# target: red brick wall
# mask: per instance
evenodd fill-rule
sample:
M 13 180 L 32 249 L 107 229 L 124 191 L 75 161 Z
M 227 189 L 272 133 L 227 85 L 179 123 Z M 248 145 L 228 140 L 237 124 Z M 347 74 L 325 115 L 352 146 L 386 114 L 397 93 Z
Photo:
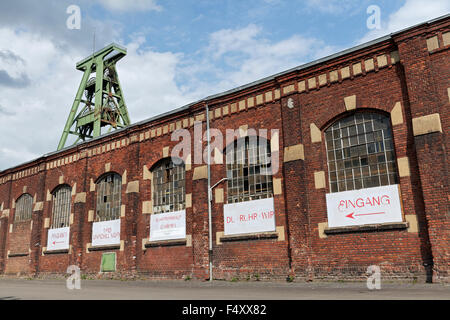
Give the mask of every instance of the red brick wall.
M 377 71 L 345 80 L 340 84 L 313 90 L 299 95 L 302 123 L 303 140 L 305 148 L 306 157 L 304 162 L 305 170 L 303 181 L 309 191 L 306 197 L 310 227 L 311 267 L 316 275 L 326 277 L 334 277 L 340 273 L 348 273 L 350 277 L 356 274 L 364 274 L 367 266 L 372 264 L 383 265 L 382 272 L 408 273 L 410 268 L 412 273 L 419 273 L 424 272 L 422 264 L 423 259 L 427 259 L 429 254 L 420 250 L 421 241 L 418 234 L 405 231 L 385 231 L 374 233 L 329 235 L 326 239 L 318 239 L 318 223 L 327 221 L 325 193 L 329 192 L 328 179 L 326 177 L 326 189 L 315 189 L 314 176 L 314 171 L 323 171 L 328 178 L 326 150 L 323 136 L 322 143 L 311 143 L 310 130 L 310 123 L 314 123 L 323 132 L 326 127 L 340 117 L 352 113 L 345 110 L 344 97 L 356 95 L 356 109 L 379 110 L 389 113 L 398 100 L 404 106 L 408 105 L 403 96 L 401 81 L 397 76 L 397 65 Z M 404 214 L 421 214 L 420 207 L 418 209 L 414 199 L 420 199 L 421 194 L 413 190 L 413 182 L 417 177 L 417 171 L 412 170 L 411 177 L 400 178 L 400 184 Z M 392 127 L 396 154 L 397 158 L 406 156 L 410 157 L 410 165 L 414 166 L 412 146 L 407 144 L 409 133 L 406 123 L 411 119 L 404 114 L 405 121 L 401 124 Z M 296 226 L 290 225 L 295 232 Z M 298 256 L 294 255 L 292 259 L 296 260 Z M 424 247 L 428 245 L 425 240 Z
M 432 248 L 434 277 L 435 280 L 448 279 L 449 269 L 450 245 L 449 237 L 450 233 L 450 224 L 448 213 L 449 178 L 448 173 L 449 145 L 448 129 L 450 122 L 448 109 L 450 96 L 447 90 L 450 86 L 450 72 L 449 68 L 450 58 L 448 52 L 449 46 L 444 47 L 441 32 L 448 32 L 449 24 L 448 20 L 427 28 L 423 28 L 415 31 L 421 35 L 413 38 L 399 37 L 398 42 L 404 68 L 405 78 L 411 110 L 412 118 L 439 113 L 443 133 L 435 132 L 429 134 L 414 136 L 414 142 L 418 163 L 419 183 L 423 191 L 424 207 L 429 236 Z M 426 39 L 436 35 L 439 39 L 439 48 L 431 52 L 427 49 Z
M 62 166 L 56 169 L 51 170 L 46 170 L 46 177 L 44 187 L 41 191 L 44 204 L 41 222 L 43 227 L 40 229 L 41 245 L 41 249 L 39 257 L 39 272 L 43 274 L 48 273 L 65 273 L 69 265 L 74 264 L 78 265 L 81 260 L 80 254 L 82 250 L 80 243 L 82 231 L 82 223 L 80 223 L 82 217 L 85 213 L 84 210 L 76 210 L 81 205 L 74 203 L 75 197 L 75 193 L 85 192 L 85 183 L 84 174 L 86 163 L 86 159 L 81 159 L 68 166 Z M 49 220 L 49 226 L 51 226 L 53 204 L 51 195 L 60 184 L 68 185 L 72 188 L 71 207 L 71 212 L 74 216 L 74 223 L 71 227 L 70 232 L 70 242 L 72 246 L 72 252 L 66 254 L 44 255 L 42 253 L 43 248 L 47 247 L 48 233 L 49 228 L 45 226 L 45 219 Z M 72 154 L 66 152 L 66 156 Z
M 3 206 L 0 209 L 0 273 L 4 272 L 6 257 L 7 259 L 6 243 L 7 239 L 7 235 L 9 231 L 8 217 L 9 217 L 8 209 L 10 208 L 10 182 L 6 182 L 0 185 L 0 206 Z
M 287 241 L 278 241 L 278 239 L 263 239 L 244 241 L 221 242 L 220 246 L 216 244 L 216 232 L 224 232 L 223 203 L 218 204 L 213 201 L 212 211 L 213 221 L 213 253 L 214 277 L 229 279 L 233 277 L 245 278 L 249 275 L 257 275 L 262 278 L 286 277 L 289 273 L 289 265 Z M 233 129 L 237 130 L 242 126 L 248 125 L 247 133 L 251 134 L 263 135 L 259 129 L 267 129 L 267 139 L 271 140 L 273 129 L 279 130 L 278 138 L 284 133 L 281 118 L 272 116 L 279 114 L 281 108 L 279 102 L 274 102 L 259 106 L 251 107 L 236 114 L 224 116 L 210 122 L 210 127 L 220 130 L 225 137 L 225 129 Z M 284 193 L 280 195 L 274 195 L 275 219 L 276 226 L 287 229 Z M 225 151 L 222 164 L 212 164 L 211 184 L 215 183 L 226 176 L 226 164 Z M 280 170 L 273 175 L 273 179 L 281 179 L 284 185 L 283 172 Z M 228 194 L 225 181 L 220 187 L 224 189 L 224 200 L 226 204 Z M 279 138 L 279 149 L 283 151 L 283 141 Z M 278 156 L 278 152 L 272 152 L 273 159 Z M 251 128 L 256 131 L 251 133 Z M 227 143 L 224 142 L 224 149 Z
M 42 189 L 45 177 L 45 173 L 40 165 L 35 165 L 36 171 L 31 172 L 28 176 L 11 182 L 10 191 L 10 197 L 8 204 L 10 209 L 8 220 L 8 231 L 13 231 L 7 233 L 7 240 L 5 246 L 6 255 L 5 268 L 5 273 L 10 273 L 14 274 L 19 272 L 24 273 L 29 273 L 33 274 L 37 272 L 38 262 L 38 257 L 40 253 L 40 235 L 42 211 L 38 205 L 43 201 Z M 33 208 L 31 220 L 14 222 L 15 213 L 16 213 L 15 203 L 20 196 L 27 193 L 33 197 Z M 26 256 L 14 256 L 16 254 L 26 254 Z M 8 252 L 13 256 L 8 257 Z
M 156 163 L 163 158 L 163 148 L 168 146 L 170 151 L 178 143 L 175 141 L 170 141 L 170 136 L 167 135 L 155 136 L 153 140 L 146 140 L 138 144 L 139 148 L 136 170 L 136 180 L 140 180 L 140 192 L 137 198 L 138 206 L 136 217 L 137 224 L 136 229 L 137 234 L 136 249 L 136 267 L 139 272 L 154 277 L 162 278 L 173 277 L 181 278 L 187 276 L 192 277 L 194 270 L 194 247 L 188 247 L 185 245 L 169 246 L 149 247 L 143 250 L 142 245 L 142 239 L 148 239 L 150 235 L 150 214 L 142 214 L 142 201 L 152 201 L 152 180 L 149 179 L 143 180 L 143 169 L 145 165 L 149 172 Z M 186 208 L 186 234 L 193 236 L 196 232 L 194 231 L 195 225 L 193 212 L 195 207 Z M 192 194 L 194 190 L 192 175 L 193 169 L 186 171 L 186 176 L 185 186 L 186 194 Z M 194 133 L 191 127 L 190 132 Z
M 246 126 L 250 129 L 268 129 L 268 139 L 273 128 L 279 130 L 279 170 L 272 178 L 281 180 L 281 193 L 274 195 L 277 237 L 268 239 L 249 238 L 232 241 L 218 241 L 217 234 L 224 231 L 223 203 L 217 203 L 213 192 L 212 210 L 213 274 L 214 279 L 249 278 L 285 279 L 288 275 L 303 279 L 362 279 L 369 265 L 380 265 L 383 278 L 428 278 L 432 269 L 435 281 L 448 281 L 449 263 L 448 176 L 448 146 L 450 67 L 449 47 L 443 47 L 441 33 L 449 30 L 449 18 L 428 26 L 422 26 L 379 43 L 298 71 L 289 72 L 267 81 L 208 101 L 211 114 L 210 126 L 220 130 L 225 138 L 225 130 Z M 3 205 L 0 221 L 0 272 L 14 274 L 18 272 L 33 274 L 64 273 L 69 265 L 79 265 L 83 274 L 99 274 L 102 253 L 114 251 L 117 255 L 117 275 L 132 277 L 140 275 L 156 278 L 209 278 L 209 251 L 207 178 L 194 179 L 194 171 L 205 164 L 186 165 L 186 194 L 192 195 L 192 204 L 186 208 L 186 243 L 142 248 L 150 232 L 150 214 L 144 213 L 143 202 L 152 201 L 152 182 L 146 171 L 164 157 L 163 148 L 169 147 L 169 153 L 179 141 L 171 141 L 171 134 L 176 128 L 186 127 L 194 138 L 194 119 L 201 121 L 205 132 L 205 102 L 199 102 L 182 111 L 153 121 L 140 124 L 0 173 L 0 201 Z M 417 219 L 418 233 L 407 229 L 371 231 L 357 231 L 319 236 L 319 223 L 327 223 L 325 195 L 329 192 L 326 153 L 323 132 L 334 121 L 353 112 L 345 110 L 344 97 L 356 95 L 356 110 L 381 112 L 389 116 L 396 103 L 400 102 L 403 122 L 392 126 L 396 156 L 408 158 L 410 174 L 400 178 L 401 199 L 404 214 Z M 121 247 L 91 252 L 88 247 L 92 240 L 92 221 L 88 221 L 90 209 L 95 212 L 96 191 L 91 191 L 91 184 L 108 171 L 122 176 L 122 203 L 125 215 L 121 217 Z M 51 221 L 52 201 L 46 196 L 62 183 L 69 185 L 73 191 L 71 204 L 70 251 L 54 254 L 44 254 L 48 230 L 45 226 L 46 218 Z M 303 91 L 296 84 L 362 61 L 362 74 L 332 82 L 329 75 L 325 84 Z M 13 233 L 8 232 L 14 217 L 13 202 L 25 191 L 35 197 L 32 222 L 14 224 Z M 413 135 L 413 118 L 439 112 L 443 131 L 417 136 Z M 284 148 L 301 144 L 304 149 L 304 159 L 284 162 Z M 225 157 L 223 163 L 211 165 L 211 185 L 226 176 Z M 439 33 L 441 48 L 431 53 L 427 51 L 426 38 Z M 316 189 L 314 175 L 315 171 L 325 171 L 325 188 Z M 313 143 L 311 139 L 311 123 L 321 130 L 322 141 Z M 375 69 L 366 72 L 363 61 L 374 57 Z M 376 57 L 385 54 L 388 59 L 388 66 L 379 66 Z M 397 50 L 401 61 L 391 63 L 390 53 Z M 191 150 L 206 148 L 206 143 L 197 144 L 191 141 Z M 7 253 L 21 253 L 30 251 L 25 257 L 8 257 Z M 223 188 L 225 204 L 227 197 L 226 182 L 217 187 Z M 130 183 L 139 184 L 139 191 L 129 189 Z M 228 115 L 223 114 L 224 106 L 228 106 Z M 285 89 L 293 84 L 293 90 Z

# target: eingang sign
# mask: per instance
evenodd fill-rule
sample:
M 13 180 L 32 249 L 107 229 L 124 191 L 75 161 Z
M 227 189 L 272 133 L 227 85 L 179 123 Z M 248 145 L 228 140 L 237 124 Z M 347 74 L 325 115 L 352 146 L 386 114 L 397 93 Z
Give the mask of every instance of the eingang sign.
M 47 245 L 47 249 L 48 251 L 57 250 L 62 250 L 69 249 L 70 227 L 63 227 L 65 228 L 61 228 L 49 229 L 48 232 Z
M 326 194 L 327 211 L 328 219 L 328 227 L 337 227 L 357 225 L 403 222 L 399 191 L 399 185 L 384 186 Z

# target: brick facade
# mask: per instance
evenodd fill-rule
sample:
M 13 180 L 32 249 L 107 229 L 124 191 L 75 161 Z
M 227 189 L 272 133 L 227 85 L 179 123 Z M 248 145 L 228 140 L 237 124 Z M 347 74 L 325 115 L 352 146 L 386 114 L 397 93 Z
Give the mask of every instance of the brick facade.
M 166 114 L 84 143 L 47 155 L 28 163 L 0 172 L 0 273 L 39 275 L 64 273 L 69 265 L 78 265 L 84 274 L 98 274 L 103 252 L 116 252 L 117 275 L 128 277 L 143 275 L 155 278 L 209 278 L 208 187 L 205 163 L 198 164 L 194 158 L 194 149 L 206 149 L 206 143 L 194 134 L 194 125 L 206 130 L 206 104 L 209 109 L 210 127 L 220 130 L 225 137 L 227 129 L 241 129 L 241 137 L 251 133 L 251 129 L 267 129 L 273 155 L 278 162 L 279 170 L 273 176 L 276 231 L 270 235 L 252 235 L 231 239 L 224 237 L 223 206 L 227 198 L 227 183 L 219 184 L 212 198 L 212 255 L 214 279 L 254 279 L 258 278 L 281 279 L 291 276 L 305 280 L 324 279 L 363 279 L 369 265 L 380 265 L 383 277 L 394 279 L 411 279 L 449 281 L 449 180 L 448 172 L 449 144 L 448 140 L 450 88 L 450 17 L 442 18 L 396 33 L 382 39 L 277 75 L 223 94 L 213 96 Z M 339 232 L 327 232 L 327 211 L 325 196 L 329 192 L 328 171 L 324 132 L 333 122 L 355 112 L 374 111 L 390 116 L 399 174 L 402 207 L 405 226 L 372 230 L 356 229 Z M 171 134 L 181 128 L 188 129 L 194 139 L 191 143 L 191 154 L 183 157 L 186 164 L 186 239 L 177 242 L 163 241 L 150 246 L 149 239 L 152 196 L 152 166 L 168 155 L 179 141 L 171 141 Z M 96 180 L 109 171 L 122 176 L 120 231 L 120 245 L 108 248 L 92 248 L 92 218 L 96 204 Z M 71 186 L 70 249 L 59 252 L 46 252 L 48 227 L 52 211 L 52 191 L 62 184 Z M 14 223 L 15 202 L 25 192 L 33 197 L 32 220 Z M 211 164 L 211 184 L 226 176 L 225 161 Z M 216 150 L 216 159 L 221 159 L 223 150 Z

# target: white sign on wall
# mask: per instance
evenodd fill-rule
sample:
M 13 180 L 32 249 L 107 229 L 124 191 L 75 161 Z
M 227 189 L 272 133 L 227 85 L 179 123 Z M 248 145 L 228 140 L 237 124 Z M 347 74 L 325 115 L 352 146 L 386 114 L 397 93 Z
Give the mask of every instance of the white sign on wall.
M 69 249 L 69 247 L 70 227 L 66 227 L 62 228 L 50 229 L 48 230 L 47 245 L 47 249 L 48 251 L 55 250 L 62 250 Z
M 229 235 L 250 233 L 275 231 L 275 221 L 274 198 L 267 198 L 265 199 L 226 204 L 224 206 L 224 235 Z
M 120 244 L 120 218 L 115 220 L 106 221 L 98 222 L 94 222 L 92 230 L 92 246 L 113 245 Z
M 328 227 L 336 227 L 357 225 L 372 224 L 395 222 L 402 222 L 402 213 L 398 185 L 385 186 L 333 193 L 326 194 L 328 222 Z
M 151 215 L 150 226 L 150 241 L 166 240 L 175 239 L 182 239 L 186 238 L 186 214 L 184 210 L 174 212 L 160 213 Z

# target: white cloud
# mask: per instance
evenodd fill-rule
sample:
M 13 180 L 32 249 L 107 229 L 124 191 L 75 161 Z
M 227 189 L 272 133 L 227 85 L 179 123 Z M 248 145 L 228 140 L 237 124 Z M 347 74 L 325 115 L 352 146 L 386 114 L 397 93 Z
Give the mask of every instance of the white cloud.
M 255 37 L 260 34 L 262 29 L 254 24 L 250 24 L 250 25 L 244 28 L 238 29 L 223 29 L 215 32 L 210 35 L 210 39 L 209 50 L 213 55 L 213 57 L 217 58 L 221 57 L 224 53 L 234 51 L 242 51 L 247 52 L 250 50 L 255 50 L 252 47 L 256 41 Z
M 113 39 L 127 47 L 127 56 L 116 65 L 132 123 L 136 122 L 200 99 L 259 79 L 309 61 L 334 50 L 319 40 L 296 35 L 284 39 L 270 40 L 261 26 L 251 24 L 243 28 L 219 30 L 210 34 L 208 43 L 195 54 L 190 56 L 175 52 L 160 52 L 146 45 L 147 41 L 144 37 L 137 35 L 127 42 L 121 41 L 122 32 L 104 38 Z M 83 73 L 74 69 L 75 63 L 88 55 L 85 43 L 63 34 L 47 32 L 41 28 L 24 28 L 12 23 L 0 25 L 0 70 L 12 79 L 19 79 L 23 75 L 29 80 L 21 86 L 6 86 L 0 81 L 1 90 L 0 101 L 0 170 L 28 161 L 41 155 L 55 150 Z M 112 22 L 103 23 L 91 20 L 99 31 Z M 119 2 L 109 4 L 120 9 Z M 157 5 L 153 0 L 146 4 L 150 4 Z M 37 22 L 29 22 L 33 27 Z M 54 25 L 60 24 L 59 19 Z
M 30 161 L 39 157 L 41 154 L 34 153 L 28 152 L 28 151 L 15 148 L 16 149 L 4 148 L 0 148 L 0 163 L 3 161 L 7 161 L 11 163 L 11 166 L 15 166 L 25 162 L 26 161 Z
M 359 40 L 359 43 L 363 43 L 377 38 L 382 36 L 426 21 L 450 13 L 450 0 L 406 0 L 403 6 L 398 10 L 387 17 L 383 16 L 383 8 L 381 8 L 381 29 L 375 29 L 368 32 L 363 38 Z
M 156 3 L 156 0 L 100 0 L 101 5 L 107 9 L 113 11 L 150 11 L 152 10 L 157 11 L 161 11 L 162 7 Z
M 210 73 L 219 75 L 216 79 L 215 93 L 248 83 L 285 70 L 326 55 L 337 49 L 329 46 L 320 40 L 299 35 L 294 35 L 288 38 L 275 41 L 268 39 L 260 26 L 252 24 L 238 29 L 223 29 L 210 34 L 209 44 L 205 50 L 203 60 L 197 72 L 202 75 L 202 66 L 205 72 L 210 69 Z M 192 75 L 192 68 L 188 72 Z
M 205 97 L 211 94 L 215 94 L 284 70 L 315 58 L 333 49 L 318 40 L 297 35 L 277 41 L 271 41 L 264 37 L 263 28 L 252 24 L 240 29 L 223 29 L 211 34 L 207 46 L 199 50 L 199 56 L 187 57 L 180 53 L 168 52 L 158 52 L 146 45 L 146 39 L 141 36 L 132 37 L 130 42 L 121 44 L 127 48 L 127 56 L 117 63 L 117 68 L 131 120 L 133 123 L 167 111 Z M 0 159 L 0 170 L 28 161 L 41 155 L 55 150 L 83 73 L 74 69 L 74 64 L 85 56 L 85 52 L 75 47 L 67 51 L 67 46 L 58 44 L 54 39 L 46 38 L 43 34 L 30 31 L 18 32 L 9 28 L 0 28 L 0 48 L 8 48 L 8 57 L 16 57 L 18 68 L 7 69 L 11 72 L 25 72 L 30 79 L 29 85 L 24 88 L 3 87 L 0 99 L 1 112 L 0 123 L 1 148 Z M 7 65 L 0 62 L 0 70 Z
M 281 2 L 281 0 L 263 0 L 263 2 L 271 5 L 273 4 L 277 4 Z
M 0 133 L 1 139 L 0 170 L 12 165 L 16 165 L 29 160 L 44 153 L 55 150 L 56 145 L 63 128 L 64 123 L 77 87 L 78 73 L 74 68 L 74 61 L 71 57 L 82 58 L 76 51 L 68 52 L 59 48 L 50 40 L 42 36 L 26 31 L 19 32 L 6 28 L 0 28 L 0 48 L 7 48 L 21 63 L 17 66 L 20 71 L 25 73 L 30 80 L 26 87 L 1 87 L 0 104 L 5 115 L 0 117 Z
M 131 42 L 126 44 L 127 50 L 127 56 L 117 63 L 117 70 L 123 89 L 125 99 L 130 115 L 132 122 L 140 121 L 155 115 L 191 102 L 189 95 L 184 95 L 177 86 L 175 79 L 176 69 L 182 58 L 181 54 L 169 52 L 157 52 L 149 48 L 144 47 L 145 38 L 139 37 Z
M 306 4 L 308 8 L 320 11 L 329 14 L 341 14 L 344 12 L 348 12 L 352 10 L 361 5 L 361 0 L 306 0 Z
M 0 28 L 0 48 L 6 48 L 25 66 L 20 69 L 30 78 L 29 86 L 22 88 L 8 87 L 2 86 L 0 98 L 0 170 L 28 161 L 44 154 L 55 150 L 71 107 L 82 76 L 81 72 L 75 69 L 75 63 L 85 57 L 85 53 L 73 49 L 68 52 L 66 47 L 60 46 L 42 35 L 27 31 L 17 32 L 8 28 Z M 181 56 L 170 52 L 160 53 L 143 47 L 144 39 L 138 38 L 124 44 L 128 49 L 127 57 L 117 63 L 118 73 L 123 89 L 126 102 L 132 122 L 138 121 L 188 103 L 189 95 L 183 96 L 175 82 L 175 70 Z M 0 63 L 0 69 L 5 65 Z

